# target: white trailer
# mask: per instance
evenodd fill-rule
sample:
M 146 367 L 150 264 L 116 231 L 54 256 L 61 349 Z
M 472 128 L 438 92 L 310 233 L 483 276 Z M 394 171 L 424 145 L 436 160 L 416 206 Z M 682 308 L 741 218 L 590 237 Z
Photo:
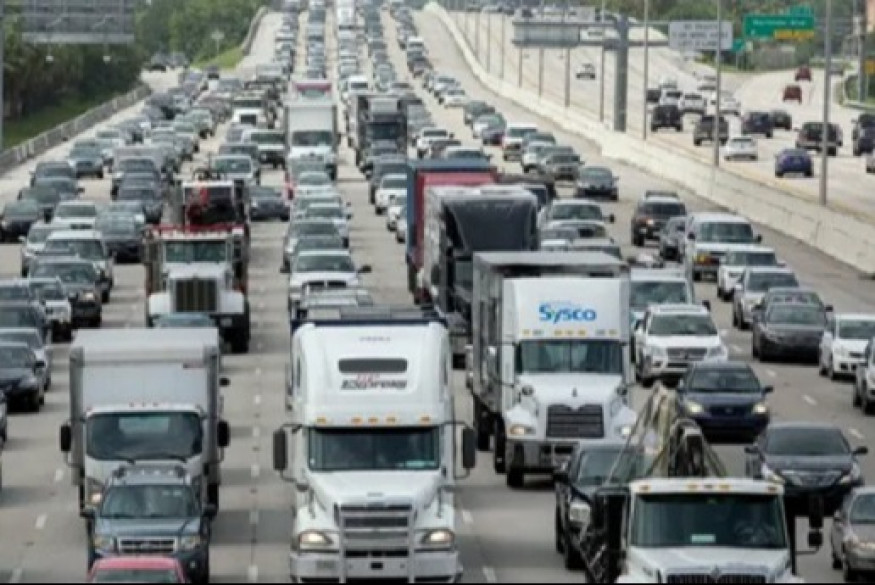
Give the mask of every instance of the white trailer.
M 447 326 L 436 316 L 411 307 L 400 311 L 382 307 L 336 308 L 336 319 L 324 313 L 296 329 L 292 342 L 292 360 L 287 391 L 291 407 L 292 452 L 289 458 L 289 436 L 284 428 L 274 434 L 274 467 L 295 484 L 290 569 L 293 582 L 322 581 L 343 583 L 354 580 L 422 582 L 458 582 L 462 571 L 456 539 L 454 490 L 455 481 L 467 475 L 457 468 L 457 423 L 454 419 L 451 358 Z M 462 469 L 473 469 L 476 452 L 471 429 L 462 430 Z
M 521 488 L 526 474 L 549 474 L 564 462 L 579 441 L 617 440 L 626 437 L 637 417 L 627 405 L 628 387 L 633 382 L 629 349 L 629 277 L 623 263 L 604 254 L 537 253 L 541 260 L 529 262 L 527 269 L 515 269 L 507 254 L 476 254 L 474 263 L 473 312 L 473 345 L 470 356 L 475 426 L 480 450 L 487 450 L 494 436 L 494 471 L 506 474 L 508 487 Z M 557 261 L 550 256 L 566 257 Z
M 325 99 L 299 99 L 288 102 L 285 109 L 287 150 L 289 159 L 294 160 L 311 159 L 324 160 L 327 172 L 333 181 L 337 177 L 337 150 L 338 144 L 337 109 L 333 99 Z
M 220 416 L 220 387 L 228 385 L 228 379 L 220 376 L 221 360 L 218 329 L 209 328 L 183 329 L 164 328 L 156 329 L 81 330 L 70 348 L 70 419 L 61 426 L 60 445 L 70 467 L 72 483 L 79 488 L 80 510 L 101 493 L 107 480 L 119 467 L 136 462 L 183 464 L 200 489 L 204 501 L 218 506 L 222 450 L 229 445 L 229 426 Z

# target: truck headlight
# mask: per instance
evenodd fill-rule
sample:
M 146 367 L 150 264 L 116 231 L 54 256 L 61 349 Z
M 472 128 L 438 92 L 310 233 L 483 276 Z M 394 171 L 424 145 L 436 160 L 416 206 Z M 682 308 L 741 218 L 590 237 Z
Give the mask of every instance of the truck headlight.
M 101 504 L 104 487 L 102 483 L 95 480 L 87 480 L 86 487 L 86 498 L 88 503 L 95 506 Z
M 115 548 L 115 543 L 112 537 L 103 535 L 95 534 L 92 539 L 92 545 L 95 550 L 104 551 L 113 551 Z
M 96 297 L 94 293 L 92 292 L 84 292 L 79 295 L 79 299 L 86 302 L 91 302 L 95 301 Z
M 183 536 L 180 540 L 180 549 L 184 551 L 190 551 L 194 550 L 200 546 L 202 541 L 200 535 L 191 535 L 187 536 Z
M 769 412 L 769 406 L 764 402 L 756 404 L 753 408 L 753 413 L 757 415 L 767 415 Z
M 764 480 L 769 482 L 783 485 L 787 483 L 787 479 L 778 474 L 771 470 L 767 465 L 763 464 L 761 468 L 761 474 Z
M 508 435 L 517 437 L 521 436 L 525 436 L 534 434 L 534 429 L 526 425 L 518 424 L 514 424 L 509 427 L 508 431 Z
M 696 256 L 696 263 L 700 264 L 704 264 L 709 262 L 710 260 L 710 256 L 706 253 L 698 253 Z
M 328 535 L 323 532 L 314 530 L 308 530 L 299 534 L 297 540 L 300 550 L 326 549 L 333 546 L 333 541 Z
M 693 401 L 685 401 L 685 409 L 689 415 L 698 415 L 703 413 L 704 409 L 702 405 Z
M 438 529 L 427 532 L 423 537 L 419 543 L 423 546 L 433 548 L 450 548 L 454 546 L 455 536 L 453 532 L 447 529 Z
M 587 503 L 579 501 L 573 501 L 569 509 L 569 519 L 571 523 L 583 527 L 588 526 L 591 518 L 591 508 Z

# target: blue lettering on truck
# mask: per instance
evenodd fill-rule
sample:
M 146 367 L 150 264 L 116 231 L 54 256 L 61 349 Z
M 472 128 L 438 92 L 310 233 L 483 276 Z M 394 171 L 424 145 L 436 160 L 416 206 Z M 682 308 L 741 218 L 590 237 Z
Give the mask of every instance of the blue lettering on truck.
M 593 309 L 567 302 L 554 302 L 550 303 L 544 303 L 539 306 L 540 320 L 543 322 L 549 322 L 555 325 L 562 323 L 569 323 L 592 322 L 597 319 L 597 312 Z

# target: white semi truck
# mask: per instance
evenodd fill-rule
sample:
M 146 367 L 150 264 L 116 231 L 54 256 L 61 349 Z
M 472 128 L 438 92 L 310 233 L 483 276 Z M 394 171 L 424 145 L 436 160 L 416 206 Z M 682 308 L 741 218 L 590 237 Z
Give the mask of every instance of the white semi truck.
M 481 253 L 475 255 L 472 313 L 473 343 L 468 361 L 472 374 L 474 417 L 479 449 L 486 450 L 494 436 L 494 468 L 497 473 L 506 474 L 508 487 L 522 487 L 526 474 L 550 474 L 568 458 L 578 441 L 620 440 L 626 436 L 637 418 L 627 405 L 628 388 L 632 381 L 629 347 L 629 275 L 624 263 L 603 253 L 519 253 L 512 255 Z
M 80 511 L 100 495 L 108 479 L 121 466 L 142 462 L 184 465 L 200 490 L 205 501 L 218 506 L 222 450 L 229 445 L 229 426 L 220 416 L 220 387 L 228 385 L 228 379 L 221 376 L 221 357 L 218 331 L 213 328 L 182 329 L 154 329 L 81 330 L 70 348 L 70 415 L 60 430 L 60 446 L 71 469 L 72 484 L 79 488 Z
M 293 582 L 344 582 L 357 580 L 421 582 L 457 582 L 463 572 L 456 540 L 454 485 L 473 468 L 476 454 L 473 431 L 465 427 L 460 434 L 454 416 L 451 356 L 447 327 L 437 315 L 415 308 L 359 307 L 320 311 L 320 316 L 304 323 L 293 334 L 288 390 L 292 421 L 274 434 L 274 468 L 295 484 L 290 569 Z M 461 436 L 462 462 L 456 457 Z M 287 428 L 292 432 L 292 449 L 290 453 Z
M 285 109 L 287 150 L 289 159 L 294 161 L 312 159 L 323 160 L 327 171 L 333 181 L 337 177 L 337 158 L 338 136 L 336 103 L 331 98 L 324 99 L 298 99 L 288 102 Z

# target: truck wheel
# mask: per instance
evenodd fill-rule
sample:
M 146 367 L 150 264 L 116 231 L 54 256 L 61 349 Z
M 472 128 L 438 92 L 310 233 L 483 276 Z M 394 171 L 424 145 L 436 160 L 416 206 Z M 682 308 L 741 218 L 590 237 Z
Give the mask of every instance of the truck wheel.
M 103 304 L 107 304 L 110 302 L 111 296 L 111 291 L 108 290 L 103 292 L 101 296 L 101 300 Z
M 506 472 L 505 451 L 505 439 L 501 421 L 496 421 L 494 433 L 495 435 L 495 444 L 493 454 L 494 471 L 498 474 L 503 474 Z
M 563 562 L 565 569 L 570 571 L 579 570 L 582 568 L 583 562 L 581 556 L 572 544 L 567 534 L 563 536 L 564 540 L 563 549 Z
M 483 411 L 485 410 L 477 399 L 473 399 L 474 405 L 474 418 L 475 430 L 477 438 L 477 450 L 480 452 L 488 452 L 490 447 L 491 438 L 490 425 L 490 418 L 488 414 Z
M 33 413 L 38 413 L 41 408 L 41 401 L 40 392 L 36 390 L 32 395 L 28 397 L 28 410 Z
M 513 466 L 508 469 L 506 477 L 506 483 L 509 488 L 514 489 L 519 489 L 524 488 L 525 476 L 522 470 Z
M 207 502 L 212 505 L 214 505 L 218 510 L 219 506 L 219 502 L 220 498 L 219 493 L 219 485 L 214 483 L 209 483 L 207 489 Z
M 233 354 L 248 354 L 250 342 L 248 330 L 239 330 L 234 333 L 230 340 Z

